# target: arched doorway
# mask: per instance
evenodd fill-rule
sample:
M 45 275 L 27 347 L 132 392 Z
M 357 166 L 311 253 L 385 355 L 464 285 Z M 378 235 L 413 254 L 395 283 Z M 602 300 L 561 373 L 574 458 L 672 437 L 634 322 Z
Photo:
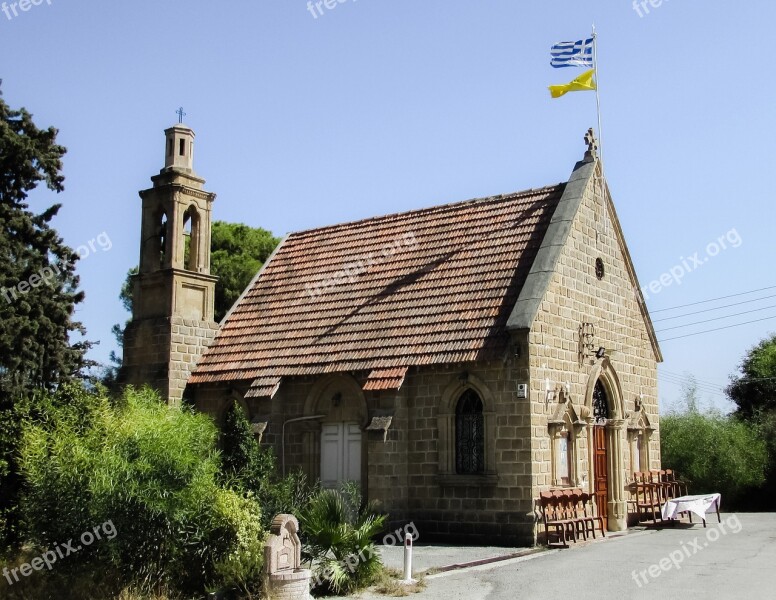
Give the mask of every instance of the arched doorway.
M 593 392 L 593 415 L 594 419 L 593 442 L 594 470 L 594 492 L 599 514 L 603 519 L 605 528 L 608 529 L 609 476 L 608 467 L 607 431 L 606 426 L 610 417 L 609 403 L 605 388 L 599 379 L 595 385 Z
M 304 416 L 321 416 L 309 424 L 305 434 L 305 452 L 307 456 L 307 471 L 311 476 L 320 478 L 324 488 L 337 488 L 346 480 L 362 484 L 362 492 L 366 495 L 366 437 L 362 433 L 366 424 L 367 414 L 366 400 L 359 385 L 352 377 L 343 375 L 334 375 L 321 378 L 312 388 L 305 404 Z
M 590 476 L 590 492 L 595 494 L 598 513 L 604 517 L 606 526 L 609 531 L 621 531 L 627 529 L 627 509 L 625 483 L 624 437 L 626 424 L 622 390 L 617 374 L 608 358 L 604 357 L 595 364 L 590 374 L 587 387 L 584 413 L 588 423 L 588 441 Z

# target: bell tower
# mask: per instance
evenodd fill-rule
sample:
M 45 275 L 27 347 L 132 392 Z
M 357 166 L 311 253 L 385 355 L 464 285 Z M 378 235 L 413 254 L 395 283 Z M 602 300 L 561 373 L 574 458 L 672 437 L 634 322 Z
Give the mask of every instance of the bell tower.
M 133 316 L 124 333 L 124 357 L 119 379 L 122 384 L 140 386 L 148 383 L 172 403 L 180 403 L 188 378 L 199 358 L 215 336 L 218 327 L 214 320 L 214 295 L 217 278 L 210 274 L 210 247 L 212 205 L 216 196 L 204 190 L 205 181 L 194 172 L 193 162 L 195 133 L 181 122 L 165 131 L 165 153 L 164 168 L 152 178 L 153 187 L 140 192 L 142 208 L 139 273 L 133 277 Z

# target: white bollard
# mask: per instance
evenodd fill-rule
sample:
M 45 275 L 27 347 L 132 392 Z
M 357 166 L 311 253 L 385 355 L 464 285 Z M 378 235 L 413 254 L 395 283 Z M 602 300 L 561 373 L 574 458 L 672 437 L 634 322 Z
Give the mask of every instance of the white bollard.
M 413 539 L 410 533 L 405 533 L 404 556 L 404 579 L 403 583 L 413 583 L 412 574 L 412 545 Z

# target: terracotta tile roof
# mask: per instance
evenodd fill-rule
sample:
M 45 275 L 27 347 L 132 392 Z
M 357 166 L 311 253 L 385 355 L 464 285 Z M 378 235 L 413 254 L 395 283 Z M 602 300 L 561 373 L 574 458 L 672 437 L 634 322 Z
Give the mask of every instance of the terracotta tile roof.
M 389 384 L 402 377 L 381 371 L 424 365 L 462 363 L 502 357 L 509 339 L 506 324 L 566 184 L 552 187 L 446 205 L 290 234 L 227 318 L 213 344 L 203 356 L 189 382 L 200 383 L 249 380 L 254 383 L 251 394 L 258 397 L 274 391 L 280 377 L 341 372 L 374 372 L 369 385 Z
M 405 379 L 408 368 L 406 367 L 391 369 L 377 369 L 372 371 L 367 378 L 367 380 L 363 387 L 364 391 L 373 390 L 399 390 Z

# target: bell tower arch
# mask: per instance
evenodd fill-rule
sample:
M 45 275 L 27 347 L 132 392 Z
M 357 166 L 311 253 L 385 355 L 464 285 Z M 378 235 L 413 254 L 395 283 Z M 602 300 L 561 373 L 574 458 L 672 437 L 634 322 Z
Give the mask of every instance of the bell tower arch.
M 181 123 L 165 130 L 164 166 L 159 173 L 151 178 L 153 186 L 140 192 L 142 208 L 139 273 L 133 277 L 133 315 L 124 335 L 124 357 L 120 378 L 122 385 L 151 385 L 173 404 L 182 400 L 188 378 L 197 361 L 214 337 L 218 327 L 214 320 L 214 297 L 216 278 L 210 274 L 210 254 L 212 207 L 216 195 L 204 189 L 205 180 L 196 175 L 193 164 L 195 135 L 192 129 Z

